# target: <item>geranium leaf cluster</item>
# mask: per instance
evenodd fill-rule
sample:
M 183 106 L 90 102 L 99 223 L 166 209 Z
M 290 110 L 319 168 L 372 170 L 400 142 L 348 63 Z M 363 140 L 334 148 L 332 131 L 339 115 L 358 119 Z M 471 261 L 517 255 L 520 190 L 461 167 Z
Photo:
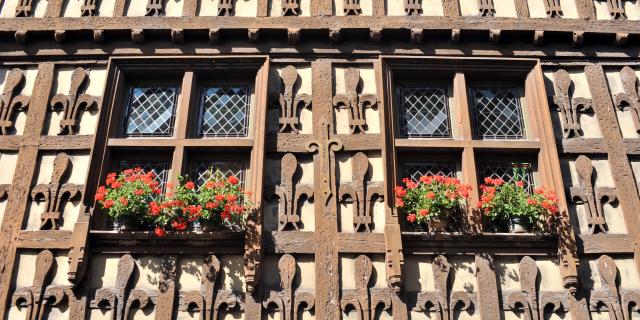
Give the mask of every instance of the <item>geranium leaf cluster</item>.
M 105 185 L 99 187 L 96 193 L 95 198 L 99 205 L 104 209 L 108 210 L 109 215 L 114 218 L 125 216 L 131 217 L 138 221 L 145 221 L 151 198 L 160 194 L 161 190 L 153 172 L 145 172 L 140 168 L 125 170 L 119 173 L 109 173 L 105 181 Z

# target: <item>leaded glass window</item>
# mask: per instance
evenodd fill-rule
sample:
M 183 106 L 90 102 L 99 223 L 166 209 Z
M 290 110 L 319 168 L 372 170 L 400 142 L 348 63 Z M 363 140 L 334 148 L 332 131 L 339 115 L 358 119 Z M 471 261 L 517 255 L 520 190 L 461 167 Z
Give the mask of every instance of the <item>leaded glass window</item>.
M 527 191 L 531 192 L 534 186 L 532 172 L 532 168 L 530 163 L 486 163 L 481 166 L 481 170 L 479 172 L 481 182 L 486 176 L 494 179 L 499 178 L 506 182 L 515 181 L 524 181 Z
M 251 85 L 223 85 L 206 87 L 203 92 L 201 100 L 200 115 L 200 134 L 204 136 L 217 137 L 242 137 L 247 136 L 248 132 L 251 89 Z
M 471 88 L 469 92 L 473 110 L 476 137 L 484 139 L 523 139 L 525 134 L 523 117 L 520 102 L 520 96 L 516 88 Z
M 404 167 L 405 176 L 417 182 L 421 176 L 430 176 L 441 175 L 449 177 L 455 177 L 455 165 L 451 162 L 442 161 L 438 162 L 405 162 Z
M 191 173 L 195 183 L 199 186 L 203 185 L 208 181 L 216 178 L 215 174 L 219 171 L 223 179 L 232 176 L 239 178 L 240 184 L 244 184 L 245 176 L 244 178 L 245 170 L 244 162 L 238 161 L 215 161 L 207 160 L 205 161 L 194 161 L 192 168 Z
M 169 168 L 170 166 L 168 161 L 156 161 L 134 160 L 124 160 L 119 162 L 119 172 L 128 169 L 133 169 L 139 167 L 146 172 L 153 172 L 156 176 L 155 180 L 159 183 L 159 185 L 163 191 L 168 180 Z
M 128 108 L 125 131 L 126 136 L 171 136 L 173 133 L 177 95 L 177 88 L 170 86 L 160 86 L 158 87 L 132 87 L 129 96 Z
M 397 90 L 401 112 L 401 132 L 404 137 L 414 137 L 418 138 L 431 137 L 451 137 L 451 131 L 448 102 L 446 88 L 415 86 L 400 86 Z

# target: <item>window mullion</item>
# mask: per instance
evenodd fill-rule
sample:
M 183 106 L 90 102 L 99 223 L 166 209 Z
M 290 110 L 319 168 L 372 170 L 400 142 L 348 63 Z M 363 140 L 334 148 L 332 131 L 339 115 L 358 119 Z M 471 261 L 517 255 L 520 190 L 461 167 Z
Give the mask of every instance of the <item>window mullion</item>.
M 170 181 L 176 183 L 177 179 L 183 172 L 185 157 L 185 146 L 180 142 L 187 138 L 187 132 L 190 104 L 192 97 L 193 89 L 195 85 L 195 77 L 193 71 L 188 71 L 184 73 L 179 101 L 177 105 L 176 116 L 176 128 L 175 132 L 176 144 L 173 153 L 172 161 L 171 165 L 172 167 Z

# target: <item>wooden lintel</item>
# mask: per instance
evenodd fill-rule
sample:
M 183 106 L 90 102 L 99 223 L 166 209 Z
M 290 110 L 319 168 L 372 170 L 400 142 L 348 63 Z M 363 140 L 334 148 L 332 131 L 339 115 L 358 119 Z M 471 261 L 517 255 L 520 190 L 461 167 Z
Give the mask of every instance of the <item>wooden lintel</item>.
M 177 146 L 189 148 L 190 147 L 223 147 L 246 148 L 251 148 L 253 145 L 253 139 L 247 138 L 224 138 L 184 139 L 164 139 L 160 138 L 146 139 L 137 139 L 113 138 L 108 140 L 108 146 L 114 148 L 129 148 L 133 147 L 138 148 L 171 148 Z
M 426 148 L 435 148 L 458 149 L 470 148 L 479 149 L 510 149 L 535 150 L 540 149 L 540 141 L 520 141 L 480 140 L 463 140 L 441 139 L 396 139 L 395 144 L 396 148 L 401 149 Z
M 18 248 L 27 249 L 66 249 L 70 248 L 70 240 L 72 235 L 72 231 L 60 230 L 45 230 L 41 231 L 22 231 L 19 236 L 17 246 Z

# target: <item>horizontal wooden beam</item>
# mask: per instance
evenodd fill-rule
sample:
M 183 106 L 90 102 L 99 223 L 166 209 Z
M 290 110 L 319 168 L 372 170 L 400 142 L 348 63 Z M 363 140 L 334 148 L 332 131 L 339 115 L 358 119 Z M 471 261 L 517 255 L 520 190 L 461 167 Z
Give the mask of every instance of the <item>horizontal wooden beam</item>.
M 156 137 L 152 138 L 115 138 L 109 139 L 108 144 L 109 147 L 118 148 L 118 147 L 127 148 L 171 148 L 179 146 L 188 148 L 191 147 L 209 147 L 213 148 L 220 147 L 251 148 L 253 145 L 253 139 L 249 138 L 203 138 L 187 139 L 161 138 Z
M 286 30 L 294 26 L 303 30 L 308 29 L 372 29 L 391 30 L 404 29 L 408 30 L 417 29 L 450 30 L 454 29 L 469 30 L 506 30 L 570 32 L 579 31 L 610 34 L 621 33 L 636 34 L 640 33 L 640 24 L 631 20 L 600 20 L 566 19 L 518 18 L 466 16 L 447 17 L 437 16 L 404 17 L 400 16 L 366 16 L 268 17 L 257 18 L 253 17 L 200 17 L 190 17 L 189 28 L 185 28 L 184 18 L 180 17 L 91 17 L 73 18 L 69 17 L 53 18 L 0 18 L 0 31 L 13 31 L 98 30 L 131 30 L 131 26 L 136 26 L 136 29 L 157 30 L 181 29 L 185 30 L 236 29 L 277 29 Z
M 476 235 L 466 234 L 433 234 L 421 232 L 402 232 L 404 254 L 465 254 L 472 255 L 478 253 L 488 253 L 498 255 L 556 255 L 558 245 L 557 236 L 553 235 L 485 233 Z
M 267 135 L 265 143 L 268 152 L 282 152 L 305 153 L 309 152 L 307 148 L 314 140 L 313 136 L 309 134 L 299 134 L 283 133 L 285 134 Z M 380 150 L 383 142 L 381 134 L 358 134 L 354 135 L 350 134 L 337 134 L 332 136 L 342 142 L 343 146 L 343 151 L 357 151 Z
M 523 150 L 540 150 L 540 141 L 534 141 L 502 140 L 464 140 L 442 139 L 395 139 L 395 144 L 396 148 L 401 149 L 428 148 L 455 149 L 473 148 L 476 149 L 500 149 Z
M 69 249 L 71 246 L 71 240 L 72 232 L 64 230 L 44 230 L 40 231 L 23 231 L 19 234 L 17 247 L 24 249 Z
M 624 234 L 587 234 L 585 235 L 580 235 L 578 239 L 578 248 L 581 253 L 586 254 L 596 254 L 633 253 L 633 241 L 630 235 Z
M 161 238 L 156 237 L 151 231 L 143 231 L 121 232 L 91 230 L 89 240 L 91 251 L 98 253 L 125 253 L 148 254 L 242 254 L 244 247 L 244 233 L 240 232 L 222 231 L 211 233 L 205 233 L 199 234 L 183 232 L 170 232 Z
M 75 135 L 71 136 L 41 136 L 38 144 L 41 150 L 86 150 L 91 149 L 93 142 L 93 135 Z M 11 150 L 17 150 L 24 144 L 22 136 L 0 136 L 0 150 L 6 151 Z
M 311 254 L 315 253 L 316 247 L 314 232 L 290 231 L 282 231 L 280 232 L 272 232 L 265 235 L 263 240 L 265 249 L 269 252 L 282 253 L 300 253 Z M 385 253 L 385 248 L 384 233 L 338 233 L 338 240 L 339 252 L 344 253 Z

